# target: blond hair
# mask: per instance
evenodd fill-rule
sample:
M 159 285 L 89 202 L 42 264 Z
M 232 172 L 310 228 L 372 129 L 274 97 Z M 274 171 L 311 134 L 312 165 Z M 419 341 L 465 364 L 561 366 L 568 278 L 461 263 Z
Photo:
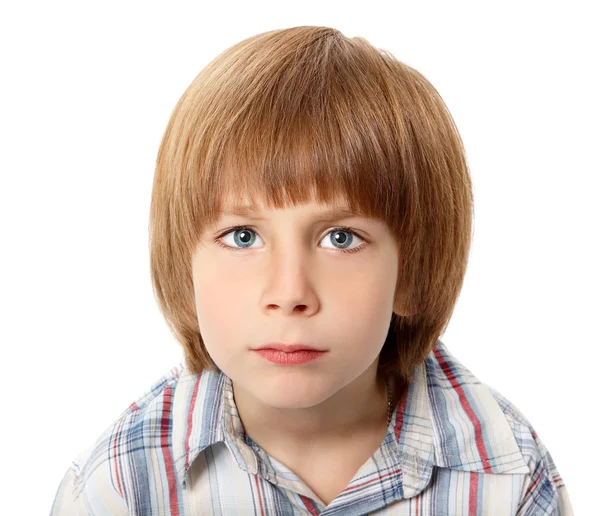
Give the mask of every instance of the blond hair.
M 439 93 L 422 74 L 360 37 L 348 38 L 332 27 L 304 26 L 264 32 L 239 42 L 220 54 L 198 74 L 175 106 L 159 149 L 152 193 L 149 225 L 151 278 L 157 302 L 173 334 L 183 347 L 186 367 L 195 375 L 204 369 L 219 370 L 205 349 L 197 318 L 190 260 L 202 232 L 218 219 L 224 198 L 262 198 L 269 208 L 277 209 L 308 202 L 315 194 L 321 203 L 344 196 L 352 211 L 384 221 L 396 240 L 400 254 L 396 296 L 406 308 L 406 314 L 392 314 L 389 331 L 380 356 L 379 372 L 409 380 L 413 367 L 424 359 L 447 326 L 462 287 L 471 242 L 473 208 L 472 187 L 462 141 L 453 120 Z

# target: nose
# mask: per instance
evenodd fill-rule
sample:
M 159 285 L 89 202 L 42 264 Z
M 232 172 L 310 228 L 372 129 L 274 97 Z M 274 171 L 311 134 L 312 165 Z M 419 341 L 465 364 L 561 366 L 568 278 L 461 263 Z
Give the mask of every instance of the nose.
M 285 251 L 273 252 L 272 260 L 269 264 L 267 273 L 268 277 L 264 295 L 264 304 L 269 311 L 279 307 L 285 314 L 291 314 L 295 312 L 306 314 L 314 312 L 318 307 L 318 302 L 315 290 L 315 284 L 317 271 L 309 254 L 300 250 L 297 245 L 295 251 L 290 251 L 289 246 Z

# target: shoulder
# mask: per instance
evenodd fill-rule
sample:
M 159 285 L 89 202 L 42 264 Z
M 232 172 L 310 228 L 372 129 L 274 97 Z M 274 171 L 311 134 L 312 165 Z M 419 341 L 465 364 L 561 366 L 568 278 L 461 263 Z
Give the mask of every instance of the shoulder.
M 516 440 L 513 429 L 508 422 L 507 418 L 488 386 L 479 380 L 463 363 L 453 356 L 442 342 L 438 340 L 438 345 L 431 351 L 424 363 L 425 377 L 420 383 L 425 383 L 435 446 L 435 465 L 445 468 L 473 472 L 497 474 L 525 474 L 529 471 Z
M 161 425 L 156 422 L 163 419 L 166 411 L 170 411 L 171 399 L 183 369 L 182 362 L 164 374 L 139 396 L 135 398 L 103 432 L 89 448 L 79 454 L 72 462 L 61 482 L 55 498 L 53 511 L 70 509 L 74 515 L 77 508 L 82 514 L 95 513 L 94 508 L 101 507 L 100 513 L 107 507 L 111 507 L 111 514 L 126 514 L 127 502 L 130 496 L 130 472 L 135 454 L 147 447 L 156 446 L 155 440 L 160 439 Z M 65 514 L 68 512 L 54 512 L 51 514 Z
M 520 410 L 500 392 L 490 385 L 485 385 L 502 411 L 510 427 L 523 456 L 532 473 L 535 469 L 535 465 L 541 461 L 545 460 L 545 450 L 537 433 L 530 422 Z
M 529 469 L 529 477 L 535 481 L 535 488 L 546 492 L 554 498 L 560 488 L 564 488 L 565 484 L 549 451 L 529 420 L 515 405 L 493 387 L 486 386 L 500 407 L 511 429 L 524 460 Z
M 438 341 L 437 345 L 428 356 L 425 362 L 428 395 L 441 455 L 449 455 L 446 448 L 452 449 L 452 455 L 460 460 L 460 454 L 456 450 L 478 448 L 480 458 L 502 457 L 509 453 L 516 466 L 518 455 L 520 459 L 518 468 L 514 468 L 513 472 L 533 474 L 541 463 L 545 467 L 552 483 L 555 487 L 560 486 L 562 481 L 548 452 L 530 422 L 514 404 L 493 387 L 483 382 L 476 376 L 457 358 L 450 352 L 444 343 Z M 492 467 L 490 473 L 506 473 L 511 471 L 505 467 L 501 472 Z M 447 462 L 446 467 L 463 466 L 458 460 L 453 464 Z M 485 472 L 483 468 L 478 469 Z
M 157 379 L 139 396 L 133 401 L 129 405 L 114 422 L 125 421 L 129 419 L 135 419 L 149 415 L 154 407 L 163 401 L 165 397 L 169 395 L 176 386 L 181 376 L 184 367 L 183 363 L 179 363 Z M 109 428 L 113 427 L 114 423 Z
M 557 514 L 571 514 L 570 504 L 566 488 L 551 455 L 530 422 L 516 406 L 493 387 L 479 380 L 463 363 L 453 356 L 443 342 L 439 341 L 426 359 L 425 364 L 427 389 L 435 440 L 436 465 L 443 468 L 488 474 L 513 474 L 522 476 L 519 511 L 518 515 L 533 514 L 553 514 L 556 509 L 561 510 Z

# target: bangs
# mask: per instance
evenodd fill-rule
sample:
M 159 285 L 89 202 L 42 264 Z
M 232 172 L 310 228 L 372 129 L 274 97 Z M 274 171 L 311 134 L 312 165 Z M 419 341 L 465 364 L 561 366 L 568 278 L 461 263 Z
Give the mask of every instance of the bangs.
M 384 107 L 375 105 L 362 112 L 351 108 L 360 101 L 360 92 L 334 89 L 337 82 L 330 78 L 319 90 L 310 92 L 292 86 L 289 91 L 276 90 L 274 84 L 264 84 L 261 94 L 249 99 L 235 121 L 226 131 L 215 133 L 209 153 L 215 157 L 211 164 L 207 163 L 203 172 L 192 178 L 191 191 L 199 193 L 191 202 L 202 210 L 200 217 L 210 223 L 221 212 L 225 199 L 246 200 L 252 204 L 262 203 L 269 209 L 280 209 L 309 202 L 328 203 L 344 202 L 355 213 L 388 220 L 398 202 L 398 193 L 385 178 L 395 171 L 397 176 L 401 168 L 397 141 L 376 139 L 374 135 L 390 134 L 390 127 L 382 127 L 383 117 L 373 113 L 374 108 L 384 112 Z M 311 82 L 295 79 L 301 84 Z M 202 177 L 205 181 L 194 182 Z

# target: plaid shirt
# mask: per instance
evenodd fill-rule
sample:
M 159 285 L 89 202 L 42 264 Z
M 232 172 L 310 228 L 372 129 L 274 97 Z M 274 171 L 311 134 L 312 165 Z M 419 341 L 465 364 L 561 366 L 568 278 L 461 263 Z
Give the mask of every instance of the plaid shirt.
M 328 506 L 285 465 L 270 456 L 246 435 L 234 403 L 231 379 L 222 372 L 203 371 L 199 376 L 188 373 L 183 361 L 154 383 L 149 390 L 127 408 L 88 449 L 73 460 L 58 488 L 50 515 L 132 515 L 145 516 L 206 515 L 389 515 L 424 516 L 455 515 L 573 515 L 568 493 L 552 457 L 527 419 L 504 396 L 481 382 L 451 354 L 440 339 L 425 361 L 414 369 L 411 381 L 394 411 L 387 434 L 378 450 L 363 464 L 345 489 Z

